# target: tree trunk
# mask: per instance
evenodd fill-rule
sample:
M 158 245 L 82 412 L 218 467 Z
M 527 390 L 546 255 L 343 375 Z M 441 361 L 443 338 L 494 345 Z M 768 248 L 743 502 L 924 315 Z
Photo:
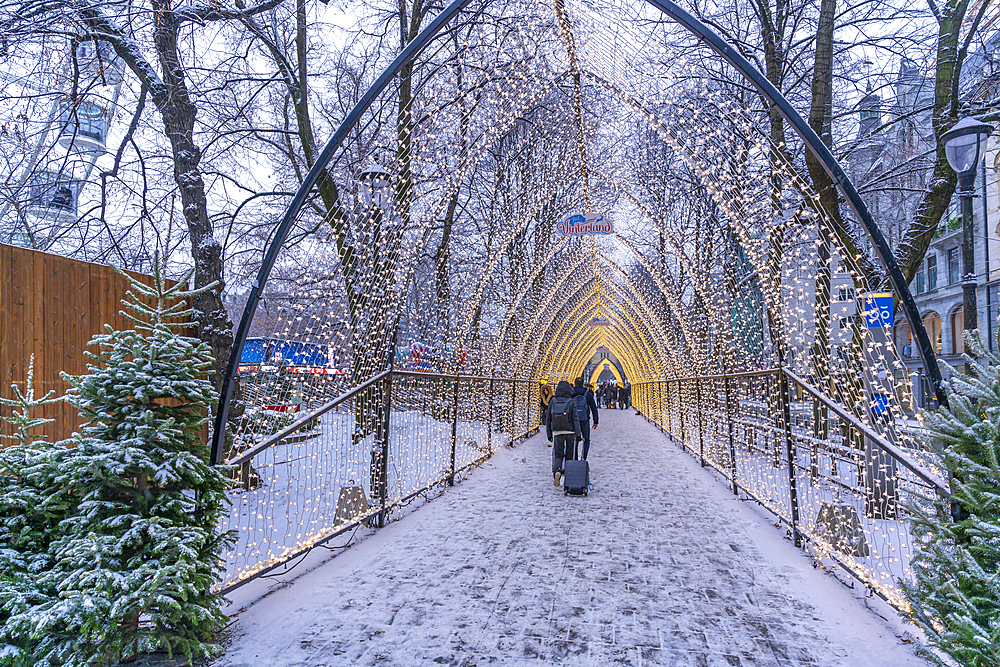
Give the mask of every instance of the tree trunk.
M 807 150 L 806 157 L 807 168 L 814 187 L 820 198 L 819 205 L 817 275 L 815 283 L 813 370 L 815 381 L 825 392 L 829 386 L 831 348 L 829 338 L 831 319 L 831 261 L 832 243 L 827 225 L 827 218 L 840 222 L 839 194 L 831 178 L 813 154 Z M 829 147 L 832 143 L 832 137 L 827 131 L 827 110 L 831 108 L 832 96 L 833 33 L 835 26 L 836 0 L 822 0 L 817 29 L 812 96 L 809 120 L 810 127 L 821 137 Z M 814 405 L 814 437 L 827 438 L 827 409 L 817 401 Z
M 784 68 L 783 32 L 786 9 L 785 0 L 778 0 L 773 13 L 767 0 L 758 0 L 755 8 L 758 14 L 764 46 L 765 74 L 769 80 L 779 91 L 783 90 Z M 771 175 L 771 187 L 772 205 L 777 212 L 782 209 L 781 194 L 783 187 L 782 165 L 788 163 L 785 148 L 785 133 L 784 120 L 776 104 L 768 103 Z
M 832 246 L 827 220 L 833 222 L 837 228 L 841 228 L 839 194 L 833 180 L 813 154 L 807 149 L 806 162 L 813 187 L 819 195 L 819 240 L 815 295 L 815 315 L 816 329 L 813 347 L 813 373 L 818 382 L 828 382 L 830 375 L 830 288 L 832 280 L 830 261 Z M 809 110 L 809 125 L 823 140 L 828 146 L 832 144 L 832 137 L 826 132 L 827 112 L 833 99 L 833 41 L 834 19 L 837 9 L 837 0 L 821 0 L 820 5 L 819 21 L 816 30 L 816 58 L 813 70 L 812 93 L 812 104 Z M 825 408 L 821 419 L 816 420 L 817 428 L 821 421 L 825 423 Z
M 897 260 L 907 282 L 912 282 L 924 258 L 940 221 L 946 212 L 956 188 L 957 176 L 948 164 L 943 145 L 938 139 L 936 149 L 936 158 L 930 182 L 924 193 L 913 219 L 897 249 Z M 960 32 L 968 5 L 968 0 L 951 0 L 940 7 L 938 41 L 936 58 L 935 87 L 932 122 L 936 140 L 958 120 L 958 104 L 957 85 L 961 70 L 961 60 L 971 34 L 967 36 L 966 46 L 960 46 Z
M 190 239 L 196 289 L 217 281 L 217 287 L 194 297 L 195 321 L 198 337 L 210 346 L 214 360 L 213 373 L 210 378 L 216 391 L 220 391 L 233 343 L 232 325 L 223 303 L 222 295 L 224 287 L 221 244 L 213 237 L 212 225 L 208 212 L 204 182 L 199 167 L 201 152 L 193 138 L 197 109 L 190 99 L 184 77 L 184 68 L 179 56 L 178 41 L 180 22 L 168 0 L 154 0 L 152 5 L 156 18 L 154 44 L 163 79 L 163 87 L 154 98 L 171 145 L 175 180 L 179 190 Z

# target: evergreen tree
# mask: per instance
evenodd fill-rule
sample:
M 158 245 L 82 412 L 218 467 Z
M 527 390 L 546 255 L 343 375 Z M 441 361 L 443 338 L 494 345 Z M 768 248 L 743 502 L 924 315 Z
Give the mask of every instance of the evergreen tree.
M 3 420 L 13 427 L 13 435 L 0 434 L 1 439 L 13 442 L 0 450 L 0 665 L 34 664 L 39 655 L 39 644 L 31 639 L 30 624 L 11 622 L 11 618 L 24 620 L 24 612 L 57 599 L 57 592 L 50 586 L 39 585 L 38 576 L 52 568 L 55 560 L 50 553 L 50 543 L 58 533 L 59 524 L 75 502 L 57 481 L 59 466 L 65 447 L 33 435 L 33 430 L 53 420 L 35 417 L 37 409 L 63 400 L 50 391 L 36 400 L 34 389 L 34 354 L 30 359 L 24 391 L 12 383 L 13 399 L 0 398 L 0 403 L 13 412 Z
M 941 446 L 940 464 L 951 474 L 952 499 L 939 498 L 931 503 L 918 501 L 910 503 L 912 536 L 914 541 L 913 582 L 902 585 L 911 606 L 906 615 L 926 633 L 927 643 L 918 650 L 936 665 L 946 665 L 947 656 L 964 667 L 1000 667 L 1000 465 L 1000 358 L 986 350 L 977 332 L 966 338 L 966 345 L 975 357 L 965 356 L 969 374 L 953 373 L 948 392 L 951 412 L 941 410 L 928 414 L 929 433 Z M 953 513 L 952 502 L 961 509 Z
M 79 410 L 85 424 L 61 462 L 58 482 L 75 496 L 77 506 L 62 520 L 49 551 L 56 562 L 38 577 L 42 585 L 57 589 L 58 599 L 43 601 L 10 620 L 29 630 L 39 653 L 64 665 L 88 665 L 130 656 L 140 651 L 166 650 L 190 658 L 215 654 L 210 635 L 226 621 L 218 598 L 208 592 L 219 567 L 218 553 L 229 537 L 216 532 L 227 484 L 224 473 L 208 464 L 209 449 L 201 434 L 215 393 L 207 378 L 213 361 L 207 344 L 176 332 L 192 314 L 185 302 L 213 286 L 190 292 L 183 289 L 189 276 L 167 289 L 157 262 L 152 288 L 126 276 L 132 286 L 124 302 L 135 329 L 117 331 L 106 325 L 106 333 L 94 336 L 88 375 L 64 377 L 74 386 L 66 399 Z

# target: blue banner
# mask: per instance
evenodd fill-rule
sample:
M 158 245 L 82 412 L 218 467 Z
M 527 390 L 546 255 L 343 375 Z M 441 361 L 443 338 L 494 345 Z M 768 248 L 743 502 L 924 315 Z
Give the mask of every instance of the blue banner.
M 892 327 L 894 323 L 894 313 L 893 298 L 891 293 L 868 293 L 859 295 L 858 300 L 859 311 L 864 314 L 866 326 L 870 328 L 883 327 Z

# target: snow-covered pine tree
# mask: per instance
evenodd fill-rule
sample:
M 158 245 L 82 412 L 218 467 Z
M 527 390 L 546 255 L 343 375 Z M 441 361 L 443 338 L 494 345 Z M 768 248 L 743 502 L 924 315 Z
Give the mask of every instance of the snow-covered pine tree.
M 214 286 L 185 291 L 189 275 L 168 289 L 157 260 L 151 288 L 124 274 L 132 285 L 124 302 L 136 328 L 95 335 L 90 344 L 100 347 L 88 367 L 90 374 L 66 378 L 73 386 L 66 400 L 79 409 L 84 421 L 82 433 L 74 434 L 72 453 L 65 458 L 60 481 L 80 499 L 74 513 L 61 523 L 61 535 L 51 547 L 59 562 L 41 578 L 59 589 L 59 601 L 35 607 L 27 616 L 36 622 L 35 638 L 48 641 L 47 651 L 68 667 L 130 656 L 137 652 L 163 650 L 190 658 L 211 655 L 217 650 L 211 642 L 212 633 L 227 621 L 218 598 L 208 592 L 219 567 L 219 551 L 230 537 L 216 531 L 227 484 L 224 473 L 208 464 L 209 450 L 201 435 L 214 394 L 207 377 L 213 361 L 207 344 L 176 331 L 186 325 L 178 321 L 191 315 L 186 300 Z
M 951 413 L 941 409 L 927 415 L 929 433 L 943 447 L 940 464 L 951 473 L 952 499 L 910 503 L 914 556 L 912 568 L 916 579 L 903 587 L 911 607 L 906 616 L 925 632 L 928 644 L 919 647 L 920 652 L 934 664 L 944 666 L 948 657 L 964 667 L 1000 667 L 1000 481 L 1000 359 L 984 347 L 977 331 L 966 337 L 966 349 L 977 357 L 964 357 L 971 374 L 953 373 L 948 392 Z M 952 500 L 962 507 L 964 518 L 956 522 L 952 515 Z
M 49 549 L 50 543 L 58 533 L 58 525 L 74 504 L 72 497 L 58 482 L 59 463 L 65 447 L 34 435 L 32 431 L 52 420 L 35 416 L 38 409 L 62 400 L 52 390 L 40 398 L 35 398 L 34 377 L 34 354 L 29 363 L 24 391 L 12 383 L 13 399 L 0 397 L 0 404 L 11 409 L 11 414 L 2 420 L 12 426 L 13 434 L 0 434 L 5 441 L 0 449 L 0 665 L 35 664 L 37 642 L 32 639 L 30 625 L 8 622 L 13 618 L 22 618 L 24 612 L 54 600 L 57 594 L 53 587 L 40 586 L 37 575 L 50 569 L 54 562 Z

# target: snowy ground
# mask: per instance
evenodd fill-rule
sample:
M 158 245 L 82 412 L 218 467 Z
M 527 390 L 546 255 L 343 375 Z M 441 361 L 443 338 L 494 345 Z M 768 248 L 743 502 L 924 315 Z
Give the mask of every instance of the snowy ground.
M 281 579 L 258 580 L 230 594 L 235 620 L 227 653 L 216 667 L 355 665 L 602 665 L 887 667 L 924 665 L 897 636 L 902 626 L 882 602 L 866 601 L 886 618 L 876 615 L 856 593 L 811 563 L 760 510 L 734 498 L 718 480 L 633 411 L 604 411 L 590 454 L 594 491 L 586 498 L 566 497 L 551 484 L 549 446 L 542 435 L 498 454 L 481 469 L 428 505 L 360 541 L 335 558 L 318 552 Z

